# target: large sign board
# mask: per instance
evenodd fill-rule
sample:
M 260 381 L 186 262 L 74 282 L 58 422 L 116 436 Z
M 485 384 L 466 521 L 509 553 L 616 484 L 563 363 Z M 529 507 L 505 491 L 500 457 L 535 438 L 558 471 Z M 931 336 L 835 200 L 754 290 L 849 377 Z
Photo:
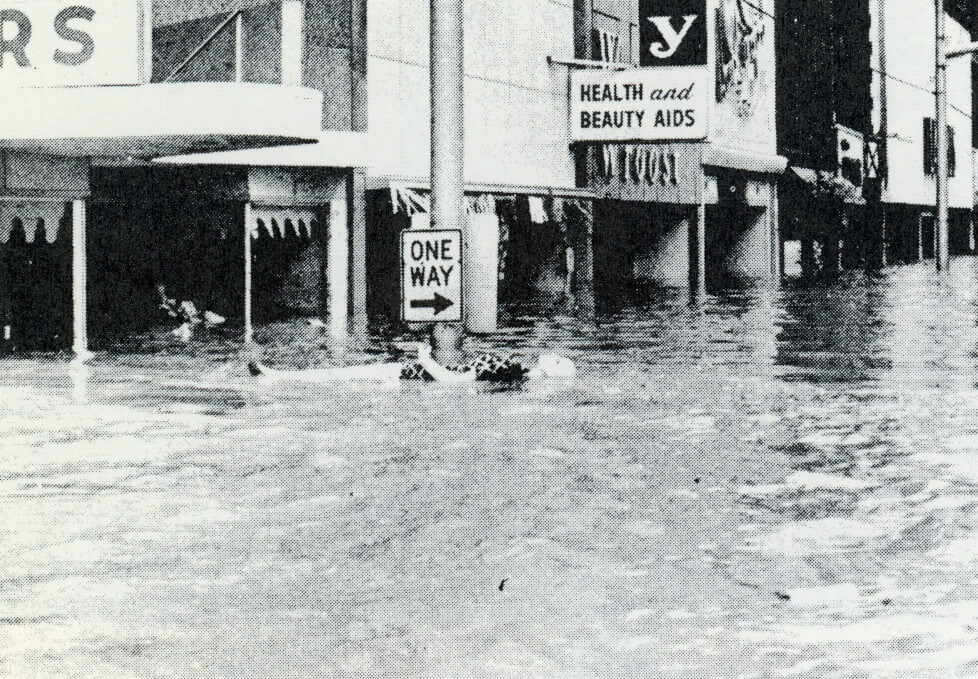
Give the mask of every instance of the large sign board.
M 462 320 L 462 238 L 460 230 L 444 230 L 410 229 L 401 232 L 401 276 L 402 320 L 409 322 L 458 322 Z
M 703 66 L 707 65 L 708 25 L 707 0 L 639 0 L 639 30 L 640 66 Z
M 147 24 L 144 3 L 137 0 L 81 0 L 75 3 L 68 0 L 0 0 L 0 86 L 47 87 L 138 84 L 141 80 L 141 59 Z
M 603 70 L 578 70 L 571 74 L 571 136 L 574 141 L 690 141 L 706 139 L 708 133 L 709 89 L 709 74 L 706 67 L 663 67 L 651 69 Z

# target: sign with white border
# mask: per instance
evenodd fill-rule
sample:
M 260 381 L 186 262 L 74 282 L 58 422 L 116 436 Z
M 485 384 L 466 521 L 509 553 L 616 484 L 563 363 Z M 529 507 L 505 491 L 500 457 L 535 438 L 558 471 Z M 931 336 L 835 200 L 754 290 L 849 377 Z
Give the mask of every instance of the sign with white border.
M 460 230 L 409 229 L 401 232 L 401 296 L 402 300 L 401 317 L 406 322 L 460 322 L 462 317 L 462 234 Z
M 708 135 L 709 73 L 707 67 L 695 66 L 626 69 L 618 71 L 602 69 L 581 69 L 571 73 L 571 136 L 574 141 L 693 141 L 705 139 Z

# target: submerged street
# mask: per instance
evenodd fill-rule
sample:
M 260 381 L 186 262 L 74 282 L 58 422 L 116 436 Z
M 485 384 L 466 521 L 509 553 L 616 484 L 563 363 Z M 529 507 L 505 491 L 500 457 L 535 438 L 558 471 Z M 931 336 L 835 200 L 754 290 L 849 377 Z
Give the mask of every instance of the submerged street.
M 205 340 L 126 355 L 99 355 L 88 368 L 71 367 L 61 358 L 6 358 L 0 366 L 0 677 L 710 677 L 972 677 L 978 675 L 978 517 L 978 258 L 957 258 L 944 281 L 926 264 L 890 268 L 876 278 L 852 272 L 823 287 L 754 288 L 711 297 L 700 308 L 668 296 L 600 318 L 596 331 L 569 319 L 514 318 L 485 348 L 531 357 L 552 350 L 574 359 L 580 373 L 574 382 L 531 383 L 517 390 L 410 382 L 393 387 L 267 383 L 249 376 L 235 354 L 237 343 Z M 318 329 L 300 323 L 258 329 L 267 362 L 279 368 L 383 361 L 387 339 L 376 338 L 370 352 L 333 350 Z

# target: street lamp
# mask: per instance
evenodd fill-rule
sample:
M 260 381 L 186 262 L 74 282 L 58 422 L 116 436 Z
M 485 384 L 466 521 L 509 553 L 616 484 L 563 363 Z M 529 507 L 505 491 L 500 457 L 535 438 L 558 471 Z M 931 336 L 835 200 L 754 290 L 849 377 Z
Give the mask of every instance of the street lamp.
M 946 48 L 945 14 L 942 0 L 936 0 L 935 95 L 936 99 L 935 134 L 935 144 L 937 148 L 936 171 L 936 225 L 937 239 L 935 256 L 938 271 L 947 272 L 949 265 L 948 180 L 948 141 L 947 128 L 948 111 L 947 88 L 947 65 L 948 59 L 978 52 L 978 41 L 950 49 Z

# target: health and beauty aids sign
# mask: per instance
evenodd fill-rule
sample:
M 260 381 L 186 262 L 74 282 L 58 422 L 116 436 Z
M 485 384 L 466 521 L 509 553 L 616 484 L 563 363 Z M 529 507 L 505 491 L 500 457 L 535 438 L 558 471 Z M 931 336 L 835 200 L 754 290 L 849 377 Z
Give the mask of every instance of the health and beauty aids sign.
M 688 141 L 705 139 L 707 135 L 707 113 L 709 108 L 708 69 L 701 67 L 662 67 L 616 71 L 600 69 L 574 71 L 571 75 L 571 134 L 574 141 Z
M 0 0 L 0 86 L 41 87 L 138 84 L 141 80 L 141 51 L 145 32 L 144 5 L 137 0 L 85 0 L 75 3 L 64 0 Z
M 407 322 L 457 322 L 462 320 L 462 239 L 460 230 L 435 230 L 413 229 L 402 231 L 401 240 L 402 319 Z

